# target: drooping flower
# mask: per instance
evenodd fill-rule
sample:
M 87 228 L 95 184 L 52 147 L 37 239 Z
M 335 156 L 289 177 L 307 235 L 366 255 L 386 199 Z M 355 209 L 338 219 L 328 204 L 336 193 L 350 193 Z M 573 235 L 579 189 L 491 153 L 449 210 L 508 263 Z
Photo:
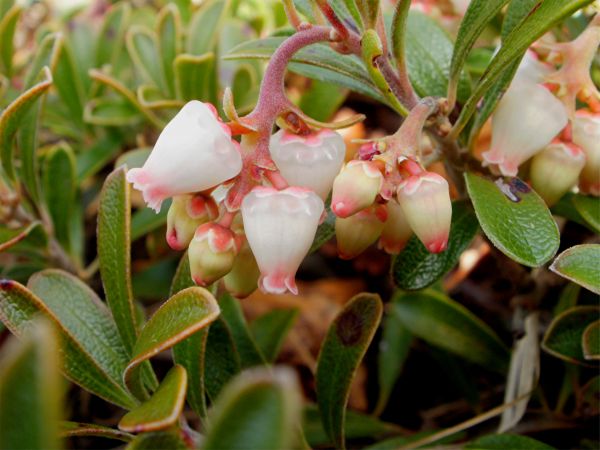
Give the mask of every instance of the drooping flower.
M 337 176 L 334 181 L 332 199 L 331 203 L 333 212 L 339 217 L 346 218 L 368 207 L 373 203 L 383 184 L 383 175 L 375 163 L 371 161 L 361 161 L 353 160 L 348 163 Z
M 312 191 L 305 188 L 291 187 L 279 191 L 270 187 L 255 187 L 243 200 L 241 208 L 246 237 L 255 257 L 261 272 L 259 287 L 266 293 L 283 293 L 288 290 L 295 294 L 297 293 L 295 275 L 302 261 L 308 252 L 313 241 L 324 206 L 320 197 Z
M 533 84 L 543 83 L 545 81 L 545 77 L 552 72 L 552 66 L 539 60 L 536 53 L 532 50 L 528 50 L 520 63 L 516 73 L 513 79 L 513 83 L 518 83 L 523 82 Z
M 429 251 L 433 253 L 439 253 L 446 249 L 450 230 L 452 210 L 448 182 L 441 176 L 433 172 L 422 172 L 405 179 L 399 186 L 397 192 L 397 198 L 407 221 L 414 232 Z
M 236 142 L 232 140 L 229 128 L 218 119 L 216 111 L 212 105 L 191 100 L 184 106 L 162 131 L 149 157 L 142 168 L 135 168 L 128 171 L 127 180 L 133 183 L 135 188 L 141 191 L 148 206 L 159 212 L 162 201 L 169 197 L 202 191 L 213 187 L 237 175 L 242 167 L 242 160 Z
M 384 205 L 374 205 L 347 218 L 343 218 L 337 217 L 335 223 L 335 229 L 338 252 L 341 259 L 351 259 L 362 253 L 372 244 L 376 241 L 381 234 L 387 215 L 386 209 Z
M 410 238 L 414 234 L 406 218 L 401 206 L 395 200 L 390 200 L 387 204 L 387 218 L 379 242 L 379 247 L 389 254 L 393 255 L 401 252 Z
M 189 245 L 188 254 L 191 274 L 192 278 L 197 285 L 203 286 L 207 286 L 221 278 L 229 272 L 232 268 L 240 247 L 240 241 L 235 234 L 229 229 L 215 223 L 205 223 L 197 229 L 192 240 Z
M 167 217 L 167 227 L 166 240 L 170 247 L 175 250 L 184 250 L 188 245 L 192 239 L 197 228 L 202 224 L 215 219 L 218 217 L 218 208 L 214 200 L 211 196 L 206 196 L 199 194 L 193 195 L 183 195 L 173 197 L 173 201 L 169 209 Z
M 578 178 L 585 164 L 585 155 L 579 147 L 571 143 L 558 141 L 549 145 L 542 151 L 533 157 L 530 170 L 532 187 L 544 200 L 548 206 L 552 206 L 566 193 L 577 184 Z
M 281 129 L 271 137 L 270 150 L 272 158 L 283 176 L 290 185 L 303 187 L 313 190 L 325 201 L 332 187 L 334 179 L 339 172 L 343 164 L 345 155 L 345 145 L 342 137 L 336 132 L 325 129 L 319 132 L 305 136 L 293 134 Z
M 547 89 L 543 85 L 521 82 L 516 82 L 507 91 L 499 103 L 492 119 L 492 141 L 490 150 L 482 154 L 486 163 L 497 165 L 501 174 L 507 176 L 516 176 L 520 165 L 549 144 L 552 140 L 567 124 L 568 120 L 567 113 L 562 103 Z
M 579 187 L 583 193 L 600 196 L 600 114 L 592 114 L 582 110 L 577 112 L 576 116 L 573 122 L 573 141 L 582 149 L 586 156 L 586 163 L 581 173 Z
M 229 293 L 237 298 L 244 298 L 253 293 L 258 287 L 258 280 L 260 275 L 260 271 L 255 258 L 245 236 L 244 236 L 239 253 L 236 257 L 231 271 L 224 276 L 223 281 L 224 287 Z

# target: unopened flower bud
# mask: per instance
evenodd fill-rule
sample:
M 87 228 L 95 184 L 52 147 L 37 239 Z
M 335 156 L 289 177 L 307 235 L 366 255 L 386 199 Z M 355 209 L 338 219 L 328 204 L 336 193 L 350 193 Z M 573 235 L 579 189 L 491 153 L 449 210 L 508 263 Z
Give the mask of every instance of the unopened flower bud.
M 281 129 L 271 137 L 270 150 L 272 158 L 283 176 L 290 185 L 304 187 L 312 190 L 325 200 L 330 192 L 335 178 L 343 164 L 345 153 L 345 145 L 342 137 L 336 132 L 329 130 L 325 130 L 306 136 L 295 135 Z
M 452 208 L 449 193 L 449 187 L 447 181 L 441 176 L 433 172 L 424 172 L 411 176 L 400 184 L 397 191 L 397 198 L 408 223 L 417 236 L 430 252 L 437 253 L 444 251 L 447 247 L 451 222 Z
M 225 275 L 232 269 L 235 258 L 239 250 L 239 240 L 231 230 L 215 223 L 207 223 L 199 226 L 189 246 L 188 253 L 192 278 L 197 285 L 204 286 L 208 286 Z
M 592 114 L 585 111 L 578 111 L 573 122 L 573 141 L 584 151 L 586 158 L 586 163 L 581 173 L 579 186 L 582 193 L 600 196 L 600 114 Z
M 383 184 L 383 176 L 376 164 L 370 161 L 350 161 L 342 170 L 335 179 L 333 186 L 332 202 L 331 203 L 333 212 L 339 217 L 344 218 L 348 217 L 372 205 Z
M 374 205 L 347 218 L 336 217 L 335 228 L 338 253 L 341 259 L 351 259 L 357 256 L 363 252 L 378 239 L 382 232 L 387 215 L 385 205 Z
M 237 298 L 245 298 L 254 292 L 258 287 L 258 280 L 260 275 L 260 271 L 253 253 L 245 237 L 244 238 L 240 250 L 235 259 L 232 269 L 223 279 L 224 286 L 228 292 Z
M 175 250 L 184 250 L 188 245 L 192 239 L 197 228 L 202 224 L 215 219 L 218 217 L 218 208 L 212 197 L 198 194 L 194 195 L 187 195 L 175 196 L 169 209 L 167 217 L 167 229 L 166 240 L 170 247 Z
M 288 290 L 295 294 L 298 292 L 295 281 L 295 275 L 302 261 L 311 247 L 324 207 L 322 199 L 312 191 L 304 188 L 290 187 L 280 191 L 269 187 L 256 187 L 244 198 L 241 208 L 246 237 L 261 271 L 259 286 L 264 292 L 280 294 Z
M 552 206 L 567 192 L 576 185 L 579 176 L 585 164 L 585 156 L 582 150 L 576 145 L 558 141 L 551 144 L 533 158 L 530 171 L 532 187 L 544 200 L 548 206 Z
M 241 156 L 236 143 L 232 140 L 229 128 L 218 119 L 216 111 L 212 105 L 190 100 L 167 125 L 160 135 L 150 155 L 142 168 L 129 169 L 126 179 L 134 184 L 134 188 L 141 191 L 148 206 L 158 211 L 163 200 L 172 196 L 197 192 L 211 188 L 237 175 L 242 167 Z
M 387 204 L 387 212 L 388 216 L 383 229 L 379 242 L 379 247 L 389 254 L 393 255 L 401 252 L 412 235 L 413 233 L 412 229 L 406 218 L 401 206 L 395 200 L 390 200 Z
M 549 144 L 556 135 L 567 125 L 568 119 L 566 110 L 562 103 L 547 89 L 541 85 L 523 82 L 515 82 L 507 91 L 499 103 L 492 119 L 492 141 L 490 150 L 482 154 L 487 164 L 497 165 L 503 176 L 516 176 L 520 165 Z

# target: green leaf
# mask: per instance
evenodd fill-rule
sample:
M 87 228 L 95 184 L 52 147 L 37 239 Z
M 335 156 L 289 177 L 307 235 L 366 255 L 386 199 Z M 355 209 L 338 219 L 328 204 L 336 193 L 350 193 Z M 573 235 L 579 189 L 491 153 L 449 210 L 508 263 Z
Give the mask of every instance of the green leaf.
M 582 345 L 584 357 L 587 360 L 600 360 L 600 319 L 588 325 L 584 331 L 582 338 Z
M 585 360 L 582 345 L 582 338 L 586 327 L 595 322 L 599 319 L 600 308 L 596 306 L 579 306 L 567 310 L 555 318 L 550 325 L 545 334 L 542 343 L 542 349 L 556 357 L 572 363 L 577 363 L 585 365 Z
M 96 174 L 112 160 L 120 152 L 122 143 L 120 138 L 115 134 L 108 134 L 106 137 L 98 139 L 92 146 L 77 154 L 76 166 L 77 180 L 79 183 Z
M 387 404 L 395 384 L 401 372 L 410 350 L 411 345 L 413 341 L 413 336 L 404 324 L 403 324 L 396 308 L 392 307 L 388 307 L 384 316 L 382 324 L 383 331 L 379 347 L 379 351 L 377 357 L 377 369 L 379 388 L 379 395 L 374 415 L 380 416 Z
M 436 431 L 426 431 L 422 432 L 418 432 L 408 436 L 399 436 L 384 440 L 369 446 L 363 450 L 395 450 L 400 447 L 404 448 L 410 446 L 410 444 L 417 441 L 434 434 Z M 424 447 L 444 447 L 444 444 L 451 444 L 464 439 L 465 433 L 456 433 L 437 440 Z
M 226 386 L 216 402 L 209 418 L 209 424 L 203 445 L 203 450 L 244 448 L 253 449 L 290 449 L 297 434 L 297 425 L 300 419 L 301 398 L 296 374 L 289 368 L 257 368 L 243 372 Z
M 489 369 L 502 373 L 508 368 L 509 356 L 508 350 L 491 328 L 463 306 L 440 293 L 431 290 L 427 291 L 396 295 L 393 300 L 393 305 L 400 320 L 413 334 L 427 342 Z
M 140 26 L 132 26 L 127 31 L 126 37 L 127 49 L 136 69 L 139 69 L 145 79 L 149 82 L 160 88 L 162 92 L 167 92 L 167 83 L 165 78 L 161 56 L 158 51 L 158 44 L 156 35 L 152 31 Z
M 373 337 L 381 319 L 383 307 L 381 300 L 378 295 L 370 294 L 359 294 L 349 301 L 331 324 L 320 351 L 316 373 L 316 392 L 323 424 L 325 431 L 336 447 L 344 449 L 344 427 L 346 408 L 352 380 L 357 369 Z
M 170 206 L 171 200 L 164 201 L 159 214 L 150 208 L 143 208 L 138 210 L 132 215 L 131 222 L 131 240 L 134 241 L 157 229 L 166 224 L 168 211 Z
M 510 0 L 472 0 L 461 22 L 453 52 L 449 77 L 448 98 L 454 99 L 461 71 L 474 44 L 489 23 Z
M 43 185 L 46 204 L 51 217 L 54 229 L 54 234 L 63 247 L 68 250 L 71 248 L 70 223 L 68 222 L 72 215 L 72 208 L 76 199 L 76 178 L 75 157 L 71 148 L 65 143 L 61 143 L 52 149 L 45 158 L 42 176 Z
M 375 28 L 379 11 L 379 0 L 346 0 L 344 3 L 349 6 L 356 5 L 360 11 L 362 19 L 366 28 Z
M 594 231 L 587 222 L 576 209 L 573 200 L 577 194 L 568 193 L 564 196 L 552 207 L 551 212 L 555 215 L 563 217 L 569 220 L 579 224 L 590 229 L 590 230 Z
M 85 389 L 106 400 L 126 408 L 131 408 L 136 405 L 136 401 L 124 387 L 121 376 L 127 363 L 127 354 L 110 313 L 92 290 L 73 276 L 57 270 L 48 270 L 40 272 L 32 277 L 29 284 L 32 292 L 17 282 L 5 280 L 0 283 L 0 318 L 13 334 L 21 336 L 40 312 L 51 320 L 58 326 L 60 333 L 63 365 L 62 369 L 65 376 Z
M 192 287 L 176 293 L 160 307 L 142 329 L 133 351 L 133 357 L 125 370 L 124 376 L 126 383 L 130 383 L 139 365 L 162 351 L 169 349 L 179 342 L 208 325 L 219 316 L 219 306 L 210 292 L 200 287 Z
M 200 9 L 193 16 L 190 23 L 188 32 L 186 52 L 196 56 L 205 54 L 214 50 L 219 34 L 218 30 L 230 7 L 230 0 L 211 0 L 204 3 Z
M 528 47 L 561 20 L 569 16 L 581 8 L 591 3 L 593 0 L 546 0 L 537 3 L 535 8 L 506 36 L 500 49 L 493 59 L 466 103 L 455 125 L 455 132 L 459 132 L 464 128 L 475 111 L 481 98 L 500 77 L 505 74 L 508 67 L 522 56 Z
M 131 282 L 130 231 L 130 189 L 126 179 L 126 168 L 122 167 L 112 172 L 105 180 L 100 197 L 97 232 L 99 266 L 106 299 L 114 317 L 121 337 L 127 349 L 131 352 L 136 342 L 138 325 L 136 317 Z
M 62 380 L 59 373 L 58 344 L 54 331 L 47 322 L 37 321 L 28 331 L 20 342 L 13 338 L 4 347 L 0 361 L 0 448 L 15 450 L 51 449 L 60 448 L 58 432 L 59 418 L 63 413 L 63 389 Z
M 554 261 L 550 267 L 550 270 L 584 287 L 597 294 L 600 294 L 600 244 L 584 244 L 572 247 L 561 253 Z
M 275 309 L 266 313 L 254 320 L 251 324 L 251 328 L 252 334 L 261 353 L 264 355 L 267 362 L 275 362 L 287 334 L 295 322 L 298 316 L 299 310 L 295 308 L 293 309 Z
M 395 58 L 398 69 L 403 73 L 406 73 L 407 69 L 406 56 L 406 25 L 411 4 L 411 0 L 397 0 L 390 28 L 390 36 L 393 54 Z
M 52 76 L 49 69 L 46 66 L 43 71 L 44 79 L 24 92 L 5 108 L 0 116 L 0 158 L 6 175 L 13 180 L 15 179 L 15 174 L 13 156 L 13 143 L 14 137 L 19 128 L 23 125 L 23 121 L 29 118 L 29 113 L 39 100 L 41 96 L 47 92 L 52 83 Z
M 595 232 L 600 233 L 600 198 L 591 196 L 577 195 L 573 195 L 572 201 L 577 211 Z
M 299 104 L 300 109 L 307 115 L 315 120 L 324 121 L 328 121 L 336 113 L 347 97 L 348 93 L 346 89 L 337 85 L 330 83 L 326 83 L 316 80 L 312 80 L 309 87 L 302 94 Z
M 331 211 L 329 201 L 326 206 L 326 210 L 327 214 L 324 221 L 318 226 L 313 243 L 312 244 L 309 252 L 312 253 L 316 251 L 320 248 L 327 242 L 335 235 L 335 221 L 336 217 L 334 213 Z
M 470 206 L 464 202 L 453 202 L 452 221 L 448 243 L 448 248 L 444 252 L 436 254 L 429 252 L 417 237 L 413 236 L 408 242 L 406 247 L 393 261 L 392 272 L 395 282 L 400 288 L 408 290 L 416 290 L 429 286 L 441 278 L 456 265 L 461 254 L 470 244 L 478 230 L 478 221 Z
M 493 435 L 484 436 L 476 440 L 466 444 L 465 449 L 492 450 L 503 450 L 507 449 L 516 450 L 554 450 L 554 448 L 544 443 L 531 438 L 530 437 L 510 434 L 491 434 Z
M 201 99 L 207 99 L 209 94 L 211 83 L 212 72 L 214 71 L 215 59 L 214 53 L 210 52 L 198 56 L 187 54 L 181 54 L 176 57 L 174 62 L 175 72 L 175 82 L 177 97 L 184 100 Z
M 175 345 L 172 349 L 174 362 L 184 367 L 188 374 L 188 380 L 187 401 L 194 411 L 202 418 L 206 416 L 206 406 L 204 373 L 205 371 L 205 354 L 209 329 L 205 328 L 193 334 Z
M 256 365 L 260 365 L 265 363 L 265 358 L 261 353 L 244 317 L 239 300 L 228 294 L 226 294 L 219 298 L 219 303 L 222 317 L 227 324 L 230 330 L 241 359 L 242 368 L 250 367 Z
M 166 429 L 174 425 L 178 420 L 183 409 L 187 387 L 187 374 L 185 368 L 179 365 L 175 365 L 167 374 L 151 398 L 123 416 L 119 423 L 119 428 L 124 431 L 135 433 L 161 430 Z
M 46 233 L 41 222 L 36 221 L 23 228 L 14 230 L 6 228 L 0 228 L 0 253 L 9 249 L 13 251 L 20 249 L 25 249 L 32 250 L 43 249 L 47 246 L 48 240 Z
M 161 431 L 157 432 L 144 433 L 137 436 L 135 438 L 126 448 L 126 450 L 189 450 L 189 448 L 179 434 L 174 431 Z
M 523 182 L 517 178 L 513 178 L 506 182 L 499 178 L 496 183 L 471 173 L 465 173 L 467 188 L 480 224 L 484 232 L 496 247 L 512 259 L 522 264 L 532 267 L 539 267 L 545 263 L 554 256 L 559 246 L 559 232 L 556 224 L 543 200 Z
M 454 46 L 448 35 L 437 23 L 434 19 L 416 11 L 411 11 L 408 16 L 405 40 L 406 60 L 410 80 L 416 92 L 421 96 L 446 96 L 448 87 L 451 64 Z M 468 98 L 471 89 L 469 77 L 463 72 L 458 83 L 458 99 L 462 102 Z
M 107 98 L 99 98 L 91 100 L 86 104 L 83 115 L 84 121 L 89 124 L 103 126 L 119 126 L 132 125 L 138 123 L 141 117 L 138 110 L 130 103 Z
M 162 69 L 168 90 L 169 94 L 173 95 L 175 91 L 173 64 L 176 57 L 181 51 L 181 20 L 179 10 L 175 5 L 169 3 L 160 11 L 156 27 L 158 50 L 162 66 Z
M 113 4 L 110 10 L 106 13 L 105 18 L 98 36 L 96 47 L 96 61 L 94 67 L 102 68 L 106 64 L 114 66 L 122 50 L 125 31 L 128 25 L 131 12 L 131 7 L 129 3 L 125 2 Z
M 14 53 L 13 47 L 14 45 L 14 37 L 17 23 L 20 17 L 22 10 L 20 6 L 15 4 L 4 14 L 0 17 L 0 67 L 3 73 L 10 76 L 12 71 L 12 61 Z
M 133 440 L 134 436 L 128 433 L 115 429 L 95 424 L 82 423 L 78 422 L 63 421 L 61 424 L 61 435 L 64 437 L 76 437 L 80 436 L 89 437 L 99 437 L 127 442 Z
M 208 336 L 204 356 L 204 380 L 206 392 L 209 398 L 214 402 L 226 383 L 241 370 L 240 355 L 235 344 L 231 330 L 225 321 L 221 317 L 212 323 L 208 331 Z
M 69 111 L 69 118 L 77 128 L 83 127 L 83 114 L 86 94 L 82 79 L 80 77 L 69 41 L 63 40 L 53 73 L 54 79 L 54 84 L 59 95 Z

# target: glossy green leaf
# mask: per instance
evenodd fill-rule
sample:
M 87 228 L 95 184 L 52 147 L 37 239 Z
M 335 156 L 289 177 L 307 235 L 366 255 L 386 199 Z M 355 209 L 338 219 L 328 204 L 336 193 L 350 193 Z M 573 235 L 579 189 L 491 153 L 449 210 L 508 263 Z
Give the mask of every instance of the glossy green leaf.
M 94 424 L 76 422 L 66 421 L 61 422 L 61 435 L 64 437 L 76 437 L 80 436 L 91 437 L 99 437 L 116 440 L 124 442 L 130 442 L 134 437 L 133 435 L 116 429 L 100 425 Z
M 0 157 L 5 173 L 9 178 L 14 180 L 15 174 L 13 157 L 14 143 L 14 136 L 24 120 L 30 118 L 29 113 L 39 100 L 41 96 L 47 92 L 52 83 L 52 76 L 49 69 L 46 66 L 43 71 L 44 79 L 24 92 L 5 108 L 0 115 Z
M 175 58 L 181 51 L 181 20 L 179 10 L 175 5 L 169 3 L 160 11 L 156 28 L 158 51 L 162 65 L 162 69 L 169 93 L 174 95 L 174 78 L 173 65 Z
M 126 38 L 127 48 L 130 56 L 135 66 L 142 74 L 144 79 L 158 87 L 165 93 L 167 90 L 167 84 L 160 55 L 158 49 L 157 37 L 152 31 L 140 26 L 132 26 L 127 31 Z
M 261 353 L 265 358 L 267 362 L 275 362 L 286 336 L 297 319 L 299 310 L 295 309 L 275 309 L 268 312 L 254 320 L 251 324 L 251 328 L 252 334 Z
M 521 180 L 514 178 L 507 182 L 499 178 L 496 183 L 471 173 L 465 173 L 467 188 L 480 224 L 484 232 L 496 247 L 512 259 L 522 264 L 533 267 L 541 266 L 554 256 L 559 247 L 559 232 L 556 224 L 543 200 Z
M 32 292 L 17 282 L 5 280 L 0 283 L 0 319 L 16 336 L 21 336 L 40 312 L 50 319 L 58 326 L 60 333 L 63 364 L 62 370 L 66 377 L 96 395 L 120 406 L 127 408 L 135 407 L 136 401 L 125 388 L 122 381 L 122 374 L 127 362 L 127 353 L 119 337 L 117 329 L 109 312 L 93 291 L 80 281 L 67 273 L 55 270 L 48 270 L 37 274 L 29 280 Z
M 136 438 L 127 445 L 126 450 L 189 450 L 189 448 L 178 432 L 174 431 L 159 431 L 157 432 L 143 433 L 135 437 Z
M 599 320 L 600 308 L 595 306 L 577 306 L 566 311 L 555 318 L 550 325 L 545 334 L 542 343 L 542 348 L 546 351 L 554 356 L 569 362 L 585 364 L 585 360 L 582 345 L 582 339 L 585 329 L 591 324 Z
M 175 365 L 167 374 L 152 397 L 140 405 L 123 416 L 119 423 L 119 428 L 124 431 L 135 433 L 153 431 L 167 429 L 177 422 L 183 409 L 187 387 L 187 374 L 185 368 L 179 365 Z
M 52 149 L 45 158 L 42 176 L 42 183 L 46 204 L 51 217 L 55 236 L 65 249 L 69 250 L 71 246 L 70 227 L 69 219 L 72 217 L 72 211 L 76 198 L 76 178 L 75 157 L 73 151 L 66 143 L 62 143 Z
M 59 443 L 59 418 L 63 413 L 63 386 L 59 371 L 58 348 L 58 338 L 48 322 L 37 320 L 31 327 L 20 342 L 14 337 L 3 347 L 3 351 L 0 355 L 0 448 L 15 450 L 53 449 L 61 447 Z
M 230 7 L 230 0 L 211 0 L 204 3 L 200 9 L 193 16 L 189 26 L 186 49 L 187 53 L 198 56 L 213 51 L 219 34 L 218 30 Z
M 139 111 L 129 103 L 117 101 L 113 99 L 103 98 L 98 98 L 90 101 L 86 104 L 83 115 L 84 121 L 90 124 L 102 126 L 122 126 L 135 124 L 139 122 L 141 118 Z
M 443 97 L 447 94 L 452 56 L 454 46 L 447 34 L 438 24 L 435 20 L 417 11 L 411 11 L 408 16 L 406 26 L 405 45 L 407 66 L 410 80 L 416 92 L 421 96 L 439 96 Z M 458 98 L 461 102 L 467 99 L 470 93 L 470 81 L 467 75 L 463 73 L 458 81 Z
M 598 233 L 600 233 L 600 198 L 592 196 L 574 195 L 572 201 L 578 213 L 582 216 L 592 229 Z
M 106 64 L 114 66 L 124 46 L 124 37 L 125 31 L 128 25 L 131 12 L 131 5 L 127 2 L 115 3 L 106 14 L 98 38 L 96 46 L 96 59 L 94 67 L 101 68 Z
M 527 48 L 557 23 L 584 6 L 590 4 L 592 0 L 546 0 L 539 2 L 536 6 L 505 38 L 502 46 L 489 65 L 487 71 L 483 74 L 469 99 L 465 104 L 455 125 L 455 132 L 463 129 L 476 109 L 481 98 L 500 77 L 505 74 L 508 67 L 522 56 Z
M 408 356 L 411 345 L 413 341 L 413 337 L 407 327 L 403 324 L 396 308 L 392 307 L 387 308 L 383 318 L 382 325 L 383 331 L 377 356 L 377 371 L 379 387 L 379 394 L 374 414 L 379 416 L 383 411 L 387 404 L 395 384 L 400 375 L 405 362 Z
M 405 248 L 394 260 L 392 270 L 395 283 L 402 289 L 413 290 L 428 287 L 442 277 L 456 265 L 461 254 L 470 244 L 478 230 L 478 221 L 470 206 L 464 202 L 454 202 L 453 206 L 451 226 L 447 249 L 443 253 L 434 254 L 428 251 L 418 238 L 414 236 L 410 239 Z
M 516 450 L 554 450 L 554 448 L 542 442 L 536 440 L 529 437 L 511 434 L 495 434 L 491 435 L 488 435 L 466 444 L 465 448 L 475 450 L 503 450 L 507 449 Z
M 600 294 L 600 244 L 584 244 L 572 247 L 561 253 L 554 261 L 550 267 L 550 270 L 588 289 L 597 294 Z
M 179 342 L 210 324 L 219 314 L 219 306 L 210 292 L 200 287 L 192 287 L 176 293 L 160 307 L 143 327 L 133 350 L 133 357 L 126 368 L 124 376 L 126 383 L 130 382 L 140 364 L 162 351 L 169 349 Z
M 590 229 L 590 230 L 594 231 L 587 222 L 581 215 L 577 210 L 575 206 L 573 201 L 577 194 L 568 193 L 560 199 L 557 203 L 552 206 L 551 211 L 554 215 L 560 216 L 579 224 Z
M 430 290 L 426 291 L 404 294 L 398 294 L 394 297 L 393 304 L 397 314 L 404 325 L 414 334 L 427 342 L 464 358 L 465 359 L 494 371 L 503 372 L 507 369 L 509 360 L 509 351 L 491 328 L 463 306 L 440 293 Z
M 587 360 L 600 360 L 600 319 L 588 325 L 584 331 L 582 338 L 582 345 L 584 357 Z
M 209 89 L 214 70 L 215 60 L 214 53 L 210 52 L 200 56 L 196 56 L 188 54 L 181 54 L 176 57 L 174 62 L 175 78 L 175 85 L 178 98 L 185 100 L 200 99 L 207 99 Z
M 230 330 L 241 359 L 242 368 L 250 367 L 256 365 L 260 365 L 265 363 L 265 358 L 261 353 L 244 317 L 239 300 L 228 294 L 226 294 L 219 298 L 219 303 L 222 317 L 227 324 Z
M 316 392 L 323 424 L 325 431 L 336 447 L 345 448 L 344 426 L 346 410 L 352 379 L 373 337 L 381 319 L 383 307 L 379 296 L 372 294 L 359 294 L 349 301 L 331 324 L 320 351 L 316 373 Z
M 289 368 L 255 368 L 241 373 L 226 386 L 217 400 L 209 417 L 209 423 L 203 445 L 203 450 L 244 448 L 253 449 L 280 449 L 291 448 L 297 434 L 297 425 L 300 419 L 301 398 L 296 374 Z
M 326 83 L 316 80 L 312 80 L 309 87 L 303 92 L 300 100 L 299 105 L 303 112 L 313 119 L 321 121 L 329 121 L 338 110 L 347 97 L 348 93 L 345 88 L 330 83 Z
M 121 167 L 117 169 L 106 178 L 100 197 L 97 231 L 99 266 L 103 284 L 106 300 L 110 308 L 126 348 L 131 352 L 136 342 L 138 325 L 135 313 L 135 308 L 131 285 L 130 226 L 130 189 L 126 177 L 126 168 Z
M 510 0 L 472 0 L 461 22 L 459 30 L 457 35 L 452 58 L 449 78 L 448 97 L 452 99 L 455 98 L 459 77 L 468 55 L 476 41 L 489 23 Z
M 14 37 L 17 23 L 20 17 L 22 10 L 21 6 L 14 4 L 0 19 L 0 67 L 5 75 L 11 75 L 12 69 L 12 61 L 14 54 Z

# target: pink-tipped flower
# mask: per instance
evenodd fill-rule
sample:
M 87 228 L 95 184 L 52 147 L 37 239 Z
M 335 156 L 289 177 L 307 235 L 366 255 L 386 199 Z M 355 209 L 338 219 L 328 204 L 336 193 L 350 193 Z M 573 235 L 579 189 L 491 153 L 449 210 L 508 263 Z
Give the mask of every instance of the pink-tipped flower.
M 255 258 L 250 248 L 246 238 L 244 236 L 242 245 L 238 254 L 235 259 L 232 269 L 223 279 L 223 283 L 225 288 L 229 293 L 237 298 L 245 298 L 254 292 L 258 287 L 258 280 L 260 275 L 260 271 Z
M 395 200 L 390 200 L 387 204 L 387 212 L 388 216 L 383 229 L 379 242 L 379 247 L 389 254 L 393 255 L 398 254 L 403 250 L 413 233 L 412 229 L 406 218 L 401 206 Z
M 246 237 L 255 257 L 261 272 L 259 286 L 264 292 L 280 294 L 288 290 L 297 295 L 295 274 L 311 246 L 324 208 L 322 199 L 312 191 L 304 188 L 290 187 L 280 191 L 269 187 L 256 187 L 244 198 L 241 208 Z
M 581 173 L 579 187 L 583 193 L 600 196 L 600 113 L 592 114 L 585 111 L 578 111 L 573 122 L 573 141 L 582 149 L 586 156 L 586 163 Z
M 507 91 L 499 103 L 492 119 L 492 141 L 490 150 L 482 154 L 487 164 L 497 165 L 501 174 L 507 176 L 516 176 L 520 165 L 549 144 L 552 140 L 567 124 L 568 120 L 567 113 L 562 103 L 547 89 L 543 85 L 521 82 L 516 82 Z
M 172 249 L 180 251 L 185 249 L 189 244 L 192 239 L 197 228 L 202 224 L 215 219 L 218 217 L 218 208 L 213 197 L 197 194 L 195 195 L 187 195 L 175 196 L 169 209 L 167 217 L 167 228 L 166 239 L 168 244 Z
M 333 191 L 331 204 L 333 212 L 339 217 L 344 218 L 348 217 L 372 205 L 383 184 L 383 176 L 377 165 L 373 162 L 369 161 L 358 161 L 354 160 L 349 162 L 336 177 L 333 184 Z
M 339 172 L 343 164 L 346 150 L 343 138 L 336 132 L 326 129 L 319 132 L 305 136 L 295 135 L 281 129 L 271 137 L 270 150 L 272 158 L 283 176 L 290 185 L 304 187 L 312 190 L 325 201 L 332 187 L 334 179 Z
M 552 206 L 566 193 L 576 185 L 580 174 L 585 164 L 585 155 L 579 147 L 571 143 L 556 141 L 533 157 L 530 170 L 532 187 L 544 200 L 548 206 Z
M 219 120 L 213 105 L 191 100 L 184 106 L 162 131 L 149 157 L 143 167 L 129 170 L 127 180 L 133 183 L 135 188 L 141 191 L 148 206 L 159 212 L 162 201 L 172 196 L 193 193 L 211 188 L 237 175 L 242 167 L 241 156 L 236 143 L 232 140 L 229 128 Z
M 382 232 L 387 215 L 386 208 L 384 205 L 374 205 L 347 218 L 336 217 L 335 228 L 338 253 L 341 259 L 351 259 L 357 256 L 363 252 L 378 239 Z
M 197 285 L 203 286 L 207 286 L 213 283 L 228 273 L 233 267 L 235 258 L 239 251 L 240 245 L 240 241 L 234 233 L 229 229 L 214 223 L 207 223 L 199 226 L 189 246 L 188 253 L 191 274 L 192 278 Z
M 433 253 L 439 253 L 446 249 L 450 230 L 452 210 L 448 183 L 443 177 L 433 172 L 422 172 L 422 173 L 410 176 L 399 185 L 397 192 L 397 198 L 407 221 L 414 232 L 429 251 Z

